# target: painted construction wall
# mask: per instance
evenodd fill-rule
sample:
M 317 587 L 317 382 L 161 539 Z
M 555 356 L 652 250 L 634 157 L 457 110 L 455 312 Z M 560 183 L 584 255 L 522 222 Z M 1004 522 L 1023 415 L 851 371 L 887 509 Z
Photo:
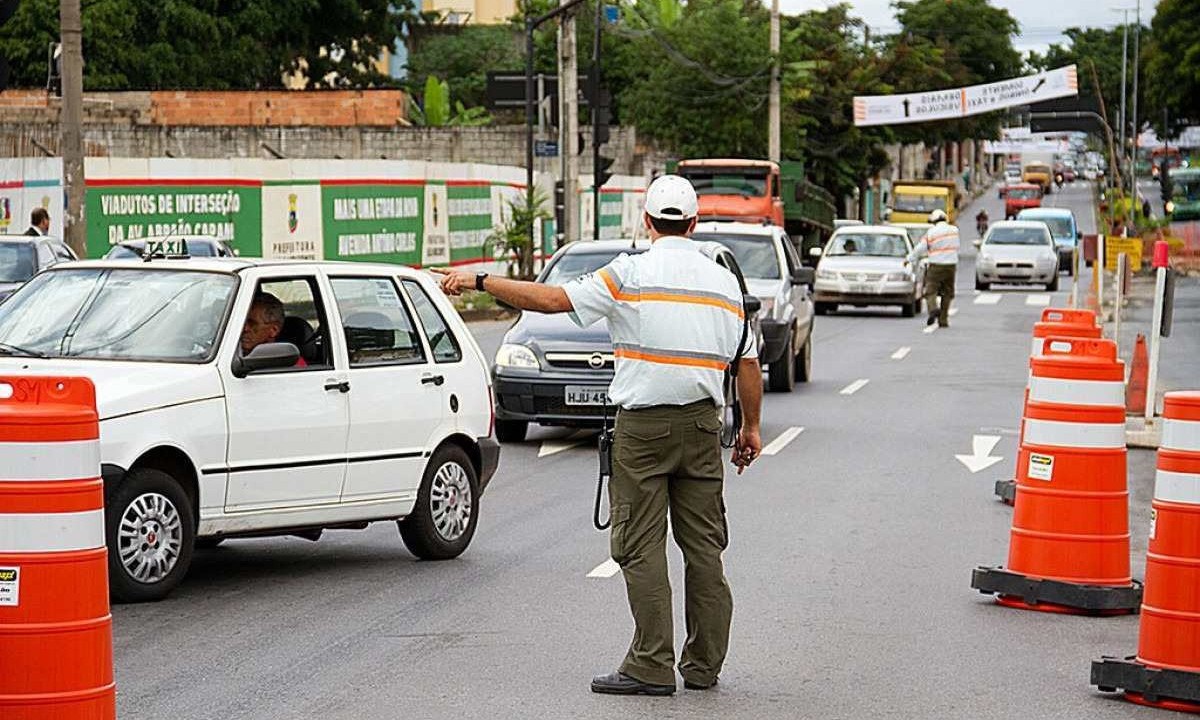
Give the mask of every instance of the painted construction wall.
M 57 158 L 11 158 L 0 160 L 0 234 L 21 234 L 29 227 L 30 215 L 34 208 L 43 207 L 49 211 L 51 219 L 50 235 L 62 236 L 65 203 L 61 183 L 61 160 Z

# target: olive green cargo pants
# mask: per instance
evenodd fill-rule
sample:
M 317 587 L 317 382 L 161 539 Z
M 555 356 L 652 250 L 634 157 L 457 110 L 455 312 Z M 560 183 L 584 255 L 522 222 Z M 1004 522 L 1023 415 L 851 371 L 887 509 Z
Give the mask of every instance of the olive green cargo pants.
M 936 264 L 930 263 L 927 268 L 925 280 L 925 296 L 926 308 L 931 317 L 936 314 L 939 326 L 944 327 L 948 326 L 951 302 L 955 295 L 955 281 L 956 265 Z
M 723 573 L 722 554 L 728 542 L 723 496 L 723 471 L 719 433 L 721 424 L 715 404 L 706 401 L 683 406 L 664 406 L 635 410 L 621 410 L 617 417 L 609 496 L 612 510 L 611 555 L 623 571 L 635 627 L 633 640 L 620 671 L 645 683 L 675 684 L 672 605 L 666 553 L 667 514 L 669 509 L 673 534 L 685 560 L 685 616 L 687 636 L 678 667 L 685 680 L 702 685 L 710 685 L 720 670 L 727 651 L 733 599 Z

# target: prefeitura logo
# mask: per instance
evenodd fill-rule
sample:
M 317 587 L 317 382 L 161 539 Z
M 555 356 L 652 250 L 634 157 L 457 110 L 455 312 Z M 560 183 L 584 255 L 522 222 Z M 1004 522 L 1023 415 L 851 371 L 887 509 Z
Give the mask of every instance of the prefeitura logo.
M 294 193 L 288 195 L 288 225 L 289 233 L 295 233 L 298 227 L 298 196 Z

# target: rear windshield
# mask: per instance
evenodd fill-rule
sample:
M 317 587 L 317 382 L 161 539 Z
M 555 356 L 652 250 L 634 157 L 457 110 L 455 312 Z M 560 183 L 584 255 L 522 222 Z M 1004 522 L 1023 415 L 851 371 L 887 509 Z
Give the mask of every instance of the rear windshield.
M 724 168 L 719 171 L 697 169 L 680 169 L 680 173 L 691 182 L 698 195 L 741 195 L 747 197 L 759 197 L 766 195 L 767 181 L 767 171 L 750 169 L 740 171 Z
M 713 241 L 721 243 L 732 251 L 745 278 L 777 279 L 781 277 L 778 257 L 776 253 L 775 238 L 769 235 L 707 233 L 696 233 L 692 239 L 699 241 Z
M 894 195 L 894 210 L 900 212 L 929 213 L 935 210 L 946 210 L 946 195 L 938 195 L 902 194 L 898 193 Z
M 1016 219 L 1021 220 L 1039 221 L 1045 223 L 1050 230 L 1052 236 L 1056 239 L 1074 239 L 1073 223 L 1071 219 L 1067 217 L 1051 217 L 1027 215 L 1021 212 Z
M 19 242 L 0 243 L 0 282 L 8 283 L 17 282 L 24 282 L 33 276 L 37 268 L 34 244 Z
M 1049 245 L 1050 241 L 1045 232 L 1038 228 L 1016 227 L 995 227 L 987 237 L 986 244 L 991 245 Z
M 601 252 L 596 251 L 586 252 L 573 252 L 562 255 L 548 269 L 541 281 L 546 284 L 553 285 L 564 285 L 586 274 L 598 270 L 611 262 L 619 255 L 623 253 L 636 254 L 643 251 L 640 249 L 625 249 Z
M 1022 200 L 1031 199 L 1036 199 L 1041 197 L 1041 193 L 1038 189 L 1030 188 L 1018 188 L 1016 189 L 1010 189 L 1007 194 L 1010 198 Z

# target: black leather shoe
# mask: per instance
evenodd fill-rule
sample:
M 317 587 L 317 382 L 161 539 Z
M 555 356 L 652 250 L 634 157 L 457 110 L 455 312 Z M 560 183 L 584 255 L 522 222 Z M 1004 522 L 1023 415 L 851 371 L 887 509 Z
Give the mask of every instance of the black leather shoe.
M 668 696 L 674 694 L 676 688 L 674 684 L 666 685 L 661 685 L 646 683 L 619 672 L 614 672 L 606 675 L 595 676 L 591 683 L 591 691 L 595 693 L 621 695 L 635 695 Z
M 927 319 L 927 326 L 933 325 L 938 319 L 938 314 L 930 314 Z
M 719 678 L 715 676 L 710 683 L 706 684 L 697 683 L 684 679 L 684 688 L 692 690 L 702 690 L 709 689 L 717 685 Z

